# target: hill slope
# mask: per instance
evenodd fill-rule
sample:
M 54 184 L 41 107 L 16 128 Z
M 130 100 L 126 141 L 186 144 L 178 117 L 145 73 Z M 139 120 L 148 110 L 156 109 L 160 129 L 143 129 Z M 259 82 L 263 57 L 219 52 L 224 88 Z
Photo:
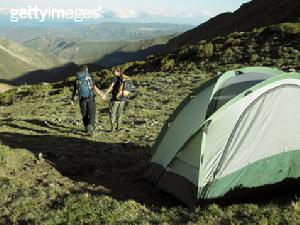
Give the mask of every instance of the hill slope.
M 31 71 L 42 69 L 47 69 L 62 65 L 65 62 L 62 60 L 60 60 L 53 56 L 48 54 L 39 52 L 23 46 L 19 44 L 9 41 L 5 39 L 0 39 L 0 59 L 1 57 L 0 66 L 0 71 L 1 79 L 12 80 L 25 74 Z
M 62 38 L 80 39 L 87 42 L 98 42 L 121 41 L 125 42 L 130 41 L 136 41 L 156 38 L 158 37 L 171 35 L 175 33 L 182 33 L 194 27 L 190 25 L 165 24 L 163 23 L 125 23 L 103 22 L 105 23 L 91 24 L 83 24 L 77 23 L 73 24 L 49 25 L 45 24 L 41 27 L 39 23 L 34 26 L 24 26 L 0 27 L 0 36 L 1 36 L 13 41 L 22 42 L 36 38 L 39 36 L 50 35 Z
M 127 73 L 135 73 L 135 71 L 155 71 L 159 70 L 170 71 L 187 71 L 191 69 L 210 70 L 218 69 L 219 71 L 223 71 L 227 68 L 233 67 L 237 64 L 250 65 L 258 65 L 282 67 L 286 67 L 299 69 L 300 49 L 300 23 L 285 23 L 252 30 L 251 32 L 235 32 L 226 36 L 218 37 L 208 40 L 202 40 L 196 44 L 183 47 L 168 54 L 157 57 L 150 58 L 143 62 L 123 65 Z
M 238 10 L 233 13 L 225 13 L 215 17 L 195 28 L 178 36 L 170 41 L 168 45 L 169 50 L 177 49 L 189 44 L 195 44 L 199 41 L 205 39 L 210 39 L 219 36 L 223 36 L 236 31 L 247 31 L 264 26 L 286 22 L 292 22 L 297 21 L 300 17 L 300 0 L 253 0 L 252 1 L 241 6 Z
M 149 50 L 152 46 L 165 44 L 172 38 L 176 36 L 176 34 L 173 35 L 154 38 L 132 42 L 125 41 L 105 42 L 90 42 L 78 39 L 64 38 L 56 37 L 52 35 L 40 36 L 34 39 L 24 42 L 23 45 L 39 51 L 52 54 L 58 57 L 67 61 L 72 61 L 78 64 L 88 63 L 92 62 L 104 66 L 112 66 L 121 64 L 129 61 L 133 61 L 145 59 L 151 50 Z M 144 52 L 145 48 L 148 50 Z

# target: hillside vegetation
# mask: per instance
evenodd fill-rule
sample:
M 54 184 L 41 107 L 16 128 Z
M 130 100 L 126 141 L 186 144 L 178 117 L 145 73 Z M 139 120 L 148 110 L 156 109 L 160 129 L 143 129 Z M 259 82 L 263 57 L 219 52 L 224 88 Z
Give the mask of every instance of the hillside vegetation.
M 0 39 L 0 56 L 1 60 L 0 65 L 0 72 L 1 76 L 0 79 L 11 80 L 31 71 L 42 69 L 47 69 L 62 65 L 65 61 L 58 59 L 50 54 L 38 52 L 31 49 L 5 39 Z
M 21 86 L 10 90 L 0 95 L 0 168 L 0 224 L 183 224 L 300 224 L 300 193 L 282 193 L 249 202 L 235 202 L 228 204 L 208 204 L 189 209 L 173 197 L 157 189 L 143 179 L 143 171 L 151 156 L 151 147 L 165 121 L 178 105 L 192 90 L 212 77 L 219 71 L 254 65 L 266 65 L 272 67 L 286 67 L 299 69 L 299 23 L 288 23 L 255 30 L 247 33 L 236 32 L 225 37 L 219 37 L 186 47 L 173 54 L 159 57 L 151 56 L 144 62 L 135 62 L 122 65 L 131 76 L 136 87 L 125 110 L 123 131 L 112 133 L 108 132 L 109 126 L 108 103 L 97 99 L 97 137 L 84 136 L 78 104 L 74 107 L 70 105 L 72 78 L 60 83 Z M 106 88 L 111 81 L 112 76 L 111 69 L 92 73 L 99 87 Z
M 128 73 L 135 73 L 135 71 L 157 71 L 161 70 L 166 71 L 215 70 L 223 72 L 230 68 L 235 68 L 239 65 L 257 65 L 295 68 L 299 68 L 300 50 L 300 23 L 285 23 L 253 30 L 250 32 L 235 32 L 227 36 L 221 36 L 206 40 L 199 41 L 196 45 L 188 45 L 168 55 L 158 57 L 152 56 L 148 57 L 148 60 L 129 64 L 124 64 L 123 67 L 126 68 Z

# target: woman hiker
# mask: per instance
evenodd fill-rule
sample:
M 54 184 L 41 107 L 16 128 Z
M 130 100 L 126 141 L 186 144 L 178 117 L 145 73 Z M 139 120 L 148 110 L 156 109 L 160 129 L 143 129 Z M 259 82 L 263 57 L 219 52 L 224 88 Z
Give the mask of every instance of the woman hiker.
M 115 77 L 112 82 L 112 83 L 107 91 L 104 96 L 105 99 L 108 94 L 108 93 L 112 92 L 112 95 L 110 107 L 110 113 L 111 131 L 114 133 L 115 129 L 120 130 L 122 119 L 122 115 L 125 103 L 125 102 L 131 91 L 133 86 L 133 84 L 129 77 L 124 74 L 122 70 L 118 69 L 116 70 L 115 71 Z

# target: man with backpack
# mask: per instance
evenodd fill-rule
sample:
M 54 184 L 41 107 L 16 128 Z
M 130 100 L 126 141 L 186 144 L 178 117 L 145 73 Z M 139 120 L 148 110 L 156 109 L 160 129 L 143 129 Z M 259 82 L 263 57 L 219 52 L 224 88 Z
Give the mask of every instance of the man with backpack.
M 99 95 L 102 99 L 106 99 L 103 93 L 98 89 L 90 75 L 88 71 L 88 66 L 84 65 L 80 67 L 80 71 L 76 73 L 76 83 L 74 84 L 74 88 L 72 96 L 72 105 L 74 105 L 74 101 L 76 96 L 79 97 L 79 103 L 81 111 L 83 122 L 85 129 L 86 133 L 91 136 L 95 135 L 94 134 L 95 126 L 96 106 L 95 101 L 95 94 Z
M 114 78 L 112 83 L 107 91 L 104 96 L 105 99 L 107 95 L 110 92 L 112 92 L 111 104 L 110 108 L 111 130 L 114 133 L 115 129 L 120 130 L 122 115 L 125 103 L 126 100 L 132 90 L 133 84 L 129 77 L 124 74 L 122 70 L 117 69 L 115 72 L 116 77 Z M 115 128 L 115 126 L 116 121 L 117 122 L 117 126 Z

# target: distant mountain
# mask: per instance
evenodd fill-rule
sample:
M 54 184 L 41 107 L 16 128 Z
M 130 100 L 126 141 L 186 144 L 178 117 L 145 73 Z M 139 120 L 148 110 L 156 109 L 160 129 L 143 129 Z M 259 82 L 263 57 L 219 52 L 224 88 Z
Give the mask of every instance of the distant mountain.
M 48 69 L 59 66 L 64 65 L 65 61 L 59 59 L 49 54 L 39 52 L 16 43 L 10 41 L 5 39 L 0 39 L 0 79 L 7 80 L 12 80 L 25 74 L 32 71 L 43 69 Z
M 68 61 L 73 59 L 73 55 L 77 53 L 78 51 L 76 46 L 77 44 L 82 42 L 81 39 L 64 38 L 58 37 L 51 35 L 43 35 L 24 42 L 23 41 L 22 45 L 42 52 L 49 53 L 62 58 L 66 58 Z M 75 49 L 72 48 L 74 47 Z
M 61 26 L 41 28 L 39 27 L 14 28 L 7 29 L 6 36 L 10 36 L 14 39 L 26 39 L 32 35 L 34 36 L 40 33 L 47 33 L 46 35 L 42 35 L 26 41 L 22 43 L 17 43 L 4 39 L 0 39 L 0 82 L 15 84 L 30 83 L 49 82 L 61 80 L 74 73 L 77 68 L 77 64 L 90 63 L 98 68 L 122 64 L 130 61 L 143 60 L 153 52 L 152 46 L 165 44 L 178 33 L 172 35 L 140 40 L 137 39 L 154 36 L 164 33 L 173 33 L 181 29 L 187 29 L 189 26 L 165 24 L 126 24 L 107 23 L 98 25 L 82 25 L 76 28 L 70 24 L 65 31 Z M 125 39 L 134 35 L 137 41 L 114 41 L 114 34 L 116 38 L 119 33 L 119 39 Z M 105 40 L 109 38 L 110 42 L 98 42 L 94 40 L 101 39 Z M 101 37 L 100 31 L 107 30 L 105 37 L 105 31 Z
M 42 27 L 34 26 L 27 26 L 22 27 L 18 26 L 14 27 L 0 27 L 0 36 L 1 36 L 13 41 L 22 42 L 36 38 L 40 36 L 49 35 L 56 37 L 71 39 L 80 39 L 86 42 L 97 42 L 120 41 L 136 41 L 156 38 L 162 36 L 166 36 L 187 31 L 194 27 L 190 25 L 165 24 L 161 23 L 120 23 L 107 22 L 103 23 L 89 25 L 85 24 L 65 24 L 54 26 L 47 25 Z
M 300 17 L 300 0 L 253 0 L 250 2 L 242 5 L 238 10 L 233 13 L 224 13 L 213 18 L 197 27 L 174 38 L 168 44 L 168 49 L 171 50 L 178 49 L 189 44 L 196 44 L 199 40 L 210 39 L 219 36 L 224 36 L 236 31 L 249 31 L 254 28 L 286 22 L 296 22 Z
M 89 42 L 78 39 L 55 37 L 52 35 L 44 35 L 27 41 L 22 44 L 25 46 L 40 51 L 47 53 L 50 53 L 58 57 L 67 61 L 71 61 L 79 64 L 92 62 L 104 66 L 112 66 L 124 63 L 130 61 L 134 61 L 144 59 L 152 52 L 151 48 L 152 46 L 166 44 L 169 40 L 175 36 L 175 35 L 166 36 L 150 39 L 132 42 L 119 41 L 111 42 Z

